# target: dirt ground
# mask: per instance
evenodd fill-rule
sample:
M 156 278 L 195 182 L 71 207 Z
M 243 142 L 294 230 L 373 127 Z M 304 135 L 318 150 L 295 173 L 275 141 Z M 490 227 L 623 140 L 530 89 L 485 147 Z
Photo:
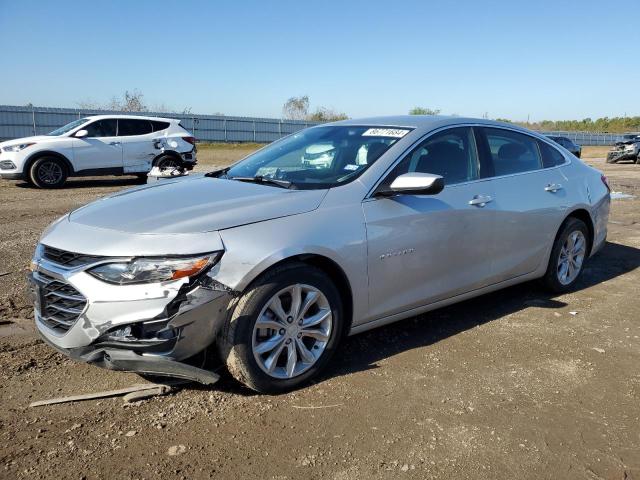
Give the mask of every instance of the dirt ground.
M 0 478 L 255 478 L 276 479 L 299 478 L 459 478 L 640 479 L 640 165 L 606 165 L 600 157 L 586 160 L 606 172 L 614 190 L 634 195 L 633 199 L 613 200 L 608 245 L 589 262 L 576 292 L 551 297 L 531 282 L 349 338 L 322 378 L 308 388 L 280 396 L 258 396 L 236 384 L 221 369 L 222 381 L 210 389 L 192 385 L 174 394 L 129 405 L 116 398 L 28 409 L 33 400 L 125 387 L 142 381 L 137 375 L 107 371 L 70 361 L 41 342 L 35 334 L 25 279 L 28 262 L 41 231 L 58 216 L 103 195 L 136 184 L 127 178 L 74 179 L 62 190 L 42 192 L 18 182 L 0 181 Z M 247 147 L 202 148 L 200 171 L 245 155 Z

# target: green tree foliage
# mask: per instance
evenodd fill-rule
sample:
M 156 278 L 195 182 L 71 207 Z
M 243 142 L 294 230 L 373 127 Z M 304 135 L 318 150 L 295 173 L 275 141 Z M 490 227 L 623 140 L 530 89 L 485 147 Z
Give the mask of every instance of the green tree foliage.
M 327 122 L 348 119 L 349 117 L 344 113 L 338 112 L 331 109 L 320 106 L 313 112 L 309 112 L 310 102 L 308 95 L 303 95 L 305 96 L 292 97 L 287 100 L 283 106 L 283 119 L 304 120 L 318 122 Z
M 409 111 L 410 116 L 411 115 L 437 115 L 442 111 L 439 109 L 432 109 L 425 107 L 419 107 L 417 106 L 413 108 Z
M 632 117 L 604 117 L 595 119 L 587 118 L 580 120 L 562 120 L 558 121 L 544 120 L 537 122 L 511 122 L 532 129 L 537 130 L 554 131 L 552 130 L 571 131 L 604 132 L 612 133 L 635 132 L 640 131 L 640 116 Z M 499 119 L 505 122 L 509 120 Z
M 306 119 L 310 121 L 321 122 L 328 122 L 348 119 L 349 117 L 344 113 L 337 112 L 333 110 L 322 107 L 318 107 L 313 113 L 307 115 Z

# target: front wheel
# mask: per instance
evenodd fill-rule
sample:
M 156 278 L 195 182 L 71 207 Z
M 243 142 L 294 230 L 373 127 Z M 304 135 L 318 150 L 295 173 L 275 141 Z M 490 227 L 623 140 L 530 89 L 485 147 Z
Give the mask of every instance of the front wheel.
M 564 224 L 554 244 L 546 273 L 542 280 L 543 285 L 550 290 L 557 293 L 564 293 L 572 289 L 583 270 L 584 263 L 588 256 L 589 238 L 589 233 L 587 227 L 584 222 L 576 218 L 571 217 Z
M 62 161 L 54 157 L 43 157 L 36 160 L 31 166 L 29 170 L 29 178 L 32 184 L 40 188 L 60 188 L 66 181 L 68 174 L 66 166 Z
M 229 371 L 236 380 L 259 392 L 266 393 L 279 393 L 300 387 L 320 372 L 334 353 L 341 338 L 343 329 L 343 309 L 339 294 L 334 284 L 321 270 L 303 264 L 293 264 L 277 268 L 263 276 L 241 296 L 228 323 L 223 330 L 219 344 L 220 353 L 225 360 Z

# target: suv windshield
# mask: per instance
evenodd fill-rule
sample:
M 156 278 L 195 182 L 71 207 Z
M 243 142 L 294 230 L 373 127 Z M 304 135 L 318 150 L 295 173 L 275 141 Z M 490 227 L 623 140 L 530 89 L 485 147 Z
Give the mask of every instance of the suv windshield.
M 49 136 L 58 136 L 64 134 L 85 123 L 90 120 L 87 118 L 81 118 L 65 125 L 47 134 Z
M 279 180 L 283 184 L 290 184 L 290 188 L 307 189 L 329 188 L 350 182 L 361 174 L 395 143 L 409 132 L 410 128 L 401 128 L 358 126 L 324 126 L 307 129 L 289 136 L 268 146 L 243 160 L 225 172 L 222 178 L 233 179 L 258 179 L 270 184 L 266 180 Z

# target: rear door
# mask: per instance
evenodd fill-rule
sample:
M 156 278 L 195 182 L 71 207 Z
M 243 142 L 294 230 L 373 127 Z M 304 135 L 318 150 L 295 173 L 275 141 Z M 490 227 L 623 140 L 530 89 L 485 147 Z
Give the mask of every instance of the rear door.
M 116 135 L 117 123 L 116 119 L 101 119 L 91 123 L 84 128 L 88 131 L 88 135 L 82 138 L 73 138 L 73 165 L 76 172 L 96 171 L 96 174 L 112 172 L 117 173 L 122 171 L 123 163 L 123 151 L 121 143 Z
M 491 248 L 491 255 L 494 259 L 494 281 L 499 282 L 530 273 L 540 267 L 567 209 L 567 182 L 557 165 L 564 162 L 564 157 L 547 143 L 523 133 L 501 128 L 480 127 L 475 129 L 479 138 L 480 152 L 493 167 L 491 182 L 495 197 L 495 206 L 497 229 Z
M 379 317 L 402 312 L 487 285 L 491 281 L 492 265 L 486 250 L 491 246 L 496 226 L 491 182 L 480 178 L 480 166 L 472 129 L 468 127 L 456 127 L 433 134 L 416 147 L 383 179 L 383 184 L 389 184 L 400 174 L 411 172 L 431 173 L 443 176 L 445 183 L 444 190 L 436 195 L 397 195 L 393 197 L 374 197 L 363 202 L 368 244 L 369 299 L 372 316 Z
M 160 152 L 154 145 L 154 137 L 152 124 L 149 120 L 143 119 L 125 119 L 118 119 L 118 139 L 122 142 L 123 150 L 124 173 L 148 172 L 151 168 L 151 164 L 153 160 Z

